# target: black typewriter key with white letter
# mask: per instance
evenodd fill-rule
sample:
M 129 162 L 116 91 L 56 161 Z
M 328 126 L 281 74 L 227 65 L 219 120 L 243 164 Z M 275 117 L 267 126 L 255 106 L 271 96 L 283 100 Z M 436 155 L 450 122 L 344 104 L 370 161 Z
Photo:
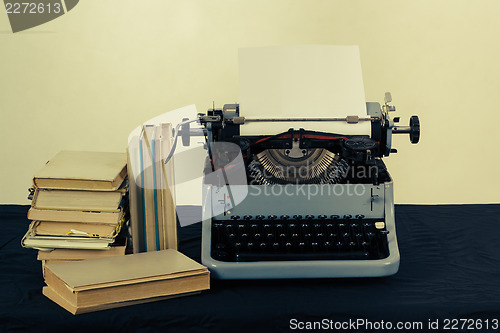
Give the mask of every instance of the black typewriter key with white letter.
M 304 217 L 309 220 L 310 220 L 314 219 L 314 215 L 309 215 L 309 214 Z
M 249 221 L 246 215 L 238 220 L 219 221 L 215 220 L 212 223 L 212 247 L 211 254 L 214 259 L 224 261 L 265 261 L 298 260 L 372 260 L 386 258 L 389 254 L 387 243 L 387 231 L 383 219 L 363 218 L 358 214 L 350 219 L 327 217 L 323 222 L 317 214 L 312 220 L 306 216 L 300 219 L 295 215 L 288 218 L 280 216 L 273 220 L 261 219 L 254 215 Z
M 302 216 L 300 215 L 295 215 L 294 214 L 293 219 L 299 220 L 302 219 Z

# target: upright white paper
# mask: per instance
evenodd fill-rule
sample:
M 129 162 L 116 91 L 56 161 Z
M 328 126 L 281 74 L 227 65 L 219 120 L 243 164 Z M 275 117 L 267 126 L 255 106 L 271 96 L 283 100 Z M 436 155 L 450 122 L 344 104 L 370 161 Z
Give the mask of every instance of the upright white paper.
M 297 46 L 282 46 L 239 49 L 239 93 L 240 115 L 249 118 L 331 118 L 351 116 L 367 117 L 366 106 L 359 51 L 357 46 L 301 45 Z M 336 121 L 337 122 L 269 122 L 247 123 L 240 128 L 242 135 L 276 134 L 286 131 L 290 128 L 311 130 L 342 134 L 370 135 L 371 129 L 370 122 L 364 121 L 354 124 Z

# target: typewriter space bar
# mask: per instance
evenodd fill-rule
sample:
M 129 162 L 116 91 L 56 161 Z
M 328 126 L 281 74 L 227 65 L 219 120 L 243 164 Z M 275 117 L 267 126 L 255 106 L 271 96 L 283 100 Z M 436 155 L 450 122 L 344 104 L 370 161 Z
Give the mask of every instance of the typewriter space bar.
M 236 261 L 239 262 L 264 261 L 298 261 L 307 260 L 305 261 L 314 260 L 366 260 L 370 258 L 369 252 L 363 251 L 350 251 L 346 252 L 333 252 L 311 253 L 240 253 L 236 254 Z

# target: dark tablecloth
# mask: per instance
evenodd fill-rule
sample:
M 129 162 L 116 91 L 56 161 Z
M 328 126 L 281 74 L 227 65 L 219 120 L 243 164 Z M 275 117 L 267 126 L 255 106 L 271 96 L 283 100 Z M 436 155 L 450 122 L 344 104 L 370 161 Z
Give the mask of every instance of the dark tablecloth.
M 438 324 L 440 332 L 448 322 L 453 331 L 493 331 L 500 317 L 500 205 L 396 205 L 396 222 L 401 261 L 400 270 L 395 276 L 383 278 L 345 279 L 212 281 L 211 289 L 198 295 L 74 316 L 42 295 L 43 281 L 40 262 L 36 261 L 36 251 L 22 248 L 19 242 L 30 224 L 25 215 L 29 206 L 3 205 L 0 210 L 0 330 L 11 332 L 35 331 L 40 332 L 212 332 L 295 331 L 321 324 L 330 331 L 339 331 L 341 323 L 347 331 L 356 332 L 371 331 L 391 323 L 393 331 L 411 331 L 398 329 L 397 324 L 416 325 L 423 323 L 420 332 L 429 331 L 429 322 Z M 179 229 L 180 251 L 199 262 L 200 256 L 201 224 Z M 351 323 L 358 320 L 364 320 L 365 326 L 354 327 Z

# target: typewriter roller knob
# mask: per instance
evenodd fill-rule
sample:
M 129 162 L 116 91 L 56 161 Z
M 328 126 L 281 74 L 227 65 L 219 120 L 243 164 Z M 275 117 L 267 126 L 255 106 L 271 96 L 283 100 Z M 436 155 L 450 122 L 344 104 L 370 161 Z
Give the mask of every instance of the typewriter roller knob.
M 418 116 L 412 116 L 410 119 L 410 140 L 412 144 L 415 144 L 419 142 L 420 134 L 420 124 Z
M 409 134 L 411 143 L 415 144 L 419 142 L 420 134 L 420 124 L 418 116 L 412 116 L 409 122 L 409 126 L 394 126 L 392 132 L 396 134 Z

